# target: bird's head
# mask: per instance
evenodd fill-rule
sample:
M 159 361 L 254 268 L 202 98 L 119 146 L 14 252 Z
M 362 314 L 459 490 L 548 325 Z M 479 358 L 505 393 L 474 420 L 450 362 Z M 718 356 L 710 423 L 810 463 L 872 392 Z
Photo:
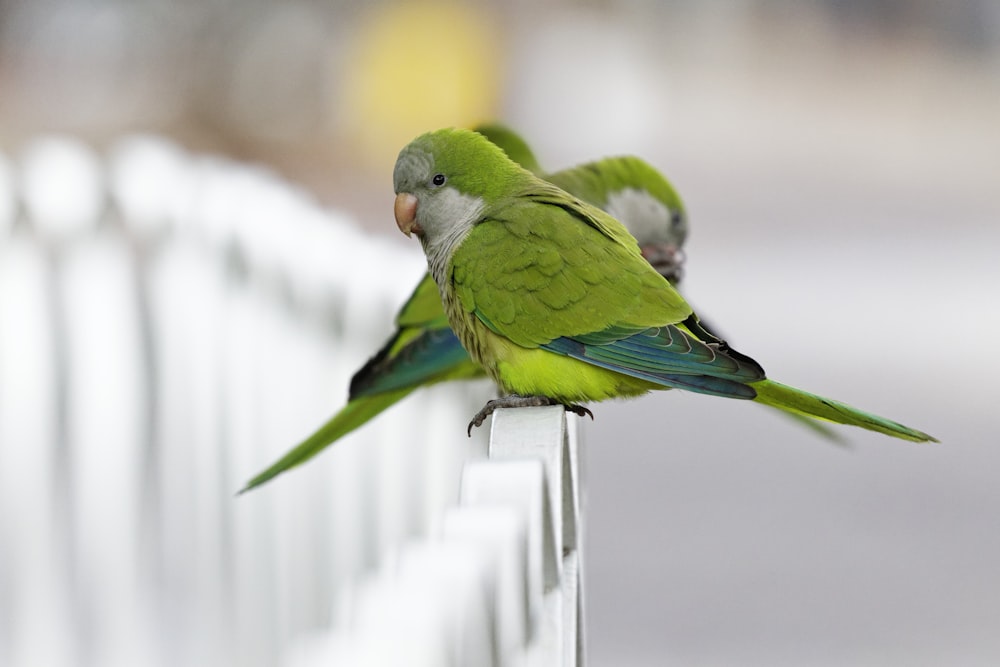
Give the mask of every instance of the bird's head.
M 599 206 L 625 226 L 639 245 L 643 256 L 659 273 L 673 283 L 677 283 L 682 276 L 684 260 L 683 246 L 688 233 L 688 221 L 683 203 L 671 183 L 646 161 L 633 156 L 618 156 L 603 159 L 547 175 L 545 179 L 566 190 L 575 191 Z
M 427 251 L 444 244 L 450 247 L 477 223 L 486 207 L 501 199 L 518 177 L 525 172 L 505 155 L 503 151 L 477 132 L 460 129 L 445 129 L 425 134 L 415 139 L 400 152 L 393 175 L 396 196 L 394 210 L 397 227 L 406 235 L 416 234 Z
M 672 184 L 647 162 L 635 157 L 625 157 L 615 161 L 618 183 L 627 186 L 608 193 L 606 210 L 613 216 L 623 222 L 636 239 L 644 257 L 654 268 L 672 283 L 676 284 L 682 277 L 685 258 L 682 248 L 688 235 L 688 218 L 682 201 Z
M 688 233 L 687 216 L 680 200 L 667 181 L 657 175 L 659 181 L 650 180 L 648 189 L 636 190 L 626 189 L 609 198 L 608 212 L 623 222 L 636 239 L 644 258 L 667 280 L 676 285 L 682 279 L 685 255 L 682 249 Z

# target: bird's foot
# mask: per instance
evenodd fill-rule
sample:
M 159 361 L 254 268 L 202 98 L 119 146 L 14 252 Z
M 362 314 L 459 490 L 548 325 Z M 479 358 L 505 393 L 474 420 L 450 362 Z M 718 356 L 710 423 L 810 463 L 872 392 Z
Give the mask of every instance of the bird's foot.
M 589 416 L 593 422 L 594 418 L 593 413 L 586 407 L 581 405 L 575 404 L 562 404 L 566 411 L 574 413 L 580 417 Z
M 574 404 L 562 404 L 555 400 L 544 396 L 531 396 L 510 395 L 488 401 L 480 411 L 474 416 L 467 429 L 467 433 L 471 438 L 471 432 L 474 427 L 480 427 L 486 419 L 498 408 L 535 407 L 555 405 L 563 405 L 566 411 L 572 412 L 579 416 L 588 416 L 593 420 L 593 413 L 585 406 Z

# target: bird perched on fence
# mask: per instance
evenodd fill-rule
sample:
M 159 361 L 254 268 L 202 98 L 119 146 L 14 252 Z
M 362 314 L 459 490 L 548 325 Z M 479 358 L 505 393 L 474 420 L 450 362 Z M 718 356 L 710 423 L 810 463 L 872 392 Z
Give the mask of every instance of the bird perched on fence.
M 437 284 L 427 273 L 397 315 L 395 333 L 386 343 L 351 379 L 348 404 L 315 432 L 247 483 L 242 492 L 263 484 L 288 469 L 304 462 L 421 387 L 446 381 L 486 377 L 483 369 L 471 359 L 448 325 Z M 604 159 L 545 175 L 546 180 L 592 204 L 607 210 L 626 225 L 639 241 L 642 254 L 666 279 L 676 282 L 681 278 L 684 258 L 681 248 L 687 236 L 688 222 L 682 201 L 671 184 L 649 164 L 636 157 L 625 156 Z M 505 126 L 491 124 L 478 126 L 476 131 L 491 141 L 507 156 L 535 174 L 542 173 L 534 154 L 522 138 Z
M 676 388 L 715 396 L 752 400 L 800 415 L 856 426 L 911 441 L 935 440 L 930 435 L 876 415 L 768 379 L 761 365 L 706 331 L 684 298 L 644 260 L 637 242 L 617 219 L 518 166 L 483 136 L 467 130 L 447 129 L 420 135 L 402 150 L 394 167 L 395 219 L 401 232 L 418 236 L 440 293 L 449 324 L 472 356 L 506 395 L 487 403 L 468 426 L 478 426 L 497 407 L 561 404 L 579 414 L 590 414 L 581 403 L 641 395 L 651 390 Z

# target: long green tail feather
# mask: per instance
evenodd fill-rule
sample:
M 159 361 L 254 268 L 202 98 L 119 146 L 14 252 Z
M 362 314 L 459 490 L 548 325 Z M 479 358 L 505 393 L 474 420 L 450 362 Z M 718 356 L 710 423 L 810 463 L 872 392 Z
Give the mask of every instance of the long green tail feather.
M 775 413 L 779 414 L 782 418 L 794 421 L 798 425 L 809 430 L 815 435 L 827 440 L 835 445 L 843 447 L 848 447 L 849 443 L 843 434 L 830 425 L 827 421 L 818 419 L 814 417 L 790 411 L 786 409 L 771 405 L 766 406 L 772 408 Z
M 938 442 L 935 438 L 927 434 L 887 419 L 859 410 L 841 402 L 819 396 L 770 380 L 766 380 L 750 384 L 757 392 L 756 401 L 791 413 L 842 424 L 856 426 L 887 435 L 916 442 Z
M 244 493 L 267 482 L 282 473 L 308 460 L 337 440 L 356 429 L 413 391 L 418 387 L 409 387 L 389 392 L 354 398 L 342 409 L 315 432 L 266 469 L 251 479 L 239 493 Z

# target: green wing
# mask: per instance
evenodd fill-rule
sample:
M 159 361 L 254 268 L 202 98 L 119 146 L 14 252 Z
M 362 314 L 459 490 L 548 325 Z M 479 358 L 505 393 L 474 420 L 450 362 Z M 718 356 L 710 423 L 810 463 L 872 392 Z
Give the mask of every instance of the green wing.
M 409 328 L 399 330 L 395 336 L 352 377 L 349 389 L 349 400 L 393 391 L 404 388 L 414 389 L 444 381 L 480 377 L 484 375 L 483 370 L 473 362 L 450 327 L 418 329 Z M 400 345 L 399 341 L 404 338 L 410 342 Z
M 397 330 L 391 339 L 355 373 L 350 382 L 349 399 L 391 391 L 405 387 L 414 388 L 443 380 L 474 376 L 475 367 L 450 329 L 440 298 L 438 288 L 429 274 L 425 274 L 414 291 L 402 307 L 396 317 Z M 464 367 L 471 364 L 472 369 Z M 459 370 L 457 375 L 451 371 Z
M 459 302 L 491 330 L 524 348 L 541 348 L 603 368 L 663 386 L 750 400 L 756 393 L 746 384 L 766 377 L 758 364 L 702 330 L 687 303 L 641 256 L 635 243 L 614 220 L 598 210 L 540 183 L 475 227 L 454 255 L 452 279 Z
M 367 396 L 352 400 L 339 412 L 310 436 L 290 450 L 278 460 L 248 481 L 240 493 L 244 493 L 269 481 L 283 472 L 307 461 L 338 439 L 351 432 L 413 391 L 416 387 L 403 389 L 372 396 Z
M 444 328 L 448 327 L 447 319 L 441 302 L 439 290 L 430 275 L 425 273 L 423 277 L 396 317 L 396 323 L 398 328 L 411 327 L 434 328 Z
M 496 209 L 501 212 L 476 225 L 453 255 L 453 283 L 457 297 L 468 312 L 473 312 L 493 330 L 523 347 L 537 347 L 560 337 L 596 333 L 612 328 L 638 332 L 649 327 L 683 322 L 693 313 L 687 303 L 642 257 L 635 241 L 620 223 L 604 213 L 537 179 L 526 191 Z

